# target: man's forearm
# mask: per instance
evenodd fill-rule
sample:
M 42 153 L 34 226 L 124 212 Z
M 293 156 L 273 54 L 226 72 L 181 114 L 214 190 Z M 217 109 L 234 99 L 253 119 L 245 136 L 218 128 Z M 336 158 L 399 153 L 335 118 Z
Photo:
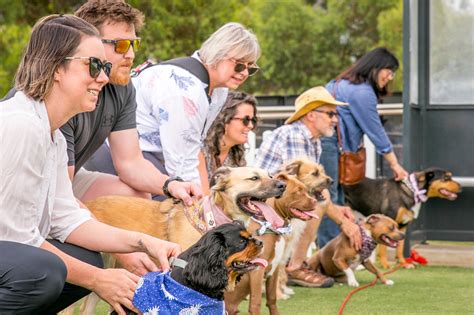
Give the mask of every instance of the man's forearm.
M 131 187 L 138 191 L 162 195 L 163 193 L 162 187 L 164 183 L 169 176 L 163 174 L 149 161 L 143 158 L 128 162 L 124 162 L 119 166 L 117 168 L 117 174 L 122 181 Z
M 340 225 L 346 221 L 347 220 L 348 220 L 336 205 L 331 202 L 327 207 L 326 213 L 330 219 L 334 221 L 336 224 Z

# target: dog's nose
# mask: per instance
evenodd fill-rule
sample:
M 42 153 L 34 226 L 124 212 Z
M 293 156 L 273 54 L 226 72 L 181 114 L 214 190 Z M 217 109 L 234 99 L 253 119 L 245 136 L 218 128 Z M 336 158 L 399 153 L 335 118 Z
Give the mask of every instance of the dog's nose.
M 330 177 L 328 177 L 327 180 L 328 185 L 332 185 L 333 181 L 334 182 L 332 178 Z
M 278 181 L 276 184 L 276 186 L 279 190 L 284 191 L 286 188 L 286 183 L 282 181 Z
M 400 237 L 400 241 L 401 240 L 405 239 L 405 234 L 403 233 L 399 233 Z
M 253 239 L 256 245 L 256 246 L 261 247 L 263 245 L 262 241 L 261 241 L 257 239 Z

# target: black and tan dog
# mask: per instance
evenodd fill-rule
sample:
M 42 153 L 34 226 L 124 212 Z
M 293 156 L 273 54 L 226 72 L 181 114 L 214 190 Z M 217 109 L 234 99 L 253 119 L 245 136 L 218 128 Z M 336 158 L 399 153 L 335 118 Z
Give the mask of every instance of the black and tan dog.
M 187 302 L 186 296 L 191 295 L 195 298 L 199 297 L 193 291 L 198 292 L 216 301 L 212 303 L 202 303 L 200 312 L 214 312 L 219 309 L 223 312 L 224 308 L 223 302 L 224 296 L 224 291 L 232 291 L 241 276 L 259 267 L 266 268 L 267 262 L 259 257 L 263 247 L 262 242 L 253 237 L 241 221 L 234 221 L 230 223 L 225 223 L 205 233 L 198 242 L 179 255 L 178 259 L 172 260 L 172 268 L 169 276 L 183 286 L 182 287 L 166 280 L 156 281 L 157 276 L 166 278 L 169 275 L 156 273 L 150 274 L 143 278 L 141 287 L 135 291 L 134 306 L 145 314 L 152 305 L 159 304 L 160 312 L 166 312 L 171 309 L 182 309 L 193 305 L 195 300 Z M 163 297 L 163 289 L 163 285 L 170 296 Z M 126 314 L 136 314 L 128 310 Z M 168 283 L 172 287 L 165 287 Z M 176 293 L 180 296 L 172 296 Z
M 264 249 L 260 257 L 268 261 L 269 266 L 265 269 L 257 269 L 245 275 L 239 283 L 234 291 L 225 293 L 225 297 L 226 311 L 230 314 L 236 314 L 238 311 L 238 306 L 250 293 L 249 308 L 249 314 L 260 314 L 261 307 L 263 282 L 265 282 L 266 291 L 266 302 L 271 314 L 278 314 L 276 302 L 278 273 L 279 269 L 277 267 L 280 262 L 281 256 L 275 258 L 275 247 L 277 242 L 281 237 L 281 233 L 269 231 L 271 232 L 256 237 L 264 243 Z M 317 204 L 316 199 L 309 195 L 307 187 L 294 176 L 285 174 L 276 174 L 274 177 L 286 183 L 286 190 L 280 198 L 272 198 L 266 201 L 285 221 L 285 226 L 288 225 L 290 220 L 296 218 L 303 220 L 307 220 L 314 217 L 313 211 Z M 259 224 L 254 223 L 249 226 L 250 231 L 255 231 L 261 228 Z
M 399 241 L 404 239 L 404 234 L 398 228 L 398 224 L 392 219 L 384 215 L 375 214 L 368 217 L 363 224 L 360 225 L 363 243 L 360 252 L 351 247 L 349 239 L 345 234 L 341 233 L 327 244 L 308 260 L 308 263 L 313 270 L 317 270 L 328 276 L 333 277 L 337 282 L 346 283 L 350 286 L 359 286 L 354 274 L 354 270 L 362 263 L 368 271 L 374 274 L 385 284 L 392 285 L 393 281 L 386 279 L 383 275 L 372 263 L 369 258 L 377 243 L 392 247 L 396 247 Z
M 423 171 L 416 172 L 410 175 L 409 179 L 398 182 L 393 179 L 370 179 L 366 178 L 361 182 L 357 184 L 348 186 L 344 186 L 345 199 L 348 206 L 366 216 L 376 213 L 380 213 L 390 217 L 396 221 L 403 232 L 406 232 L 407 226 L 417 217 L 422 202 L 429 198 L 435 197 L 453 200 L 457 198 L 457 194 L 462 190 L 460 184 L 453 180 L 451 172 L 437 168 L 430 168 Z M 411 269 L 413 265 L 407 263 L 403 255 L 403 242 L 397 247 L 397 257 L 401 265 Z M 389 268 L 386 252 L 386 247 L 381 246 L 380 252 L 381 262 L 384 268 Z

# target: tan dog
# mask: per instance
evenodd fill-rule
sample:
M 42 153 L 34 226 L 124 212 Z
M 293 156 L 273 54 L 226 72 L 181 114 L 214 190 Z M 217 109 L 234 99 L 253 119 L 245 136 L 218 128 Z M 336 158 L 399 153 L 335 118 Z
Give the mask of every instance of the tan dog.
M 396 247 L 399 241 L 404 239 L 404 234 L 398 228 L 398 224 L 392 219 L 384 215 L 375 214 L 368 217 L 361 226 L 362 239 L 363 239 L 362 249 L 358 252 L 351 246 L 348 237 L 342 233 L 332 240 L 308 260 L 308 263 L 313 270 L 318 270 L 324 274 L 334 278 L 338 282 L 346 283 L 350 286 L 359 287 L 353 271 L 361 264 L 372 273 L 386 285 L 393 285 L 393 280 L 387 280 L 384 276 L 372 263 L 369 258 L 376 245 L 380 244 L 392 247 Z
M 252 216 L 262 221 L 268 221 L 276 228 L 283 226 L 283 221 L 272 208 L 264 203 L 266 199 L 283 195 L 286 186 L 284 182 L 270 177 L 267 172 L 257 168 L 245 167 L 233 168 L 221 167 L 215 173 L 212 181 L 211 194 L 190 208 L 185 207 L 183 203 L 174 201 L 170 199 L 161 202 L 139 198 L 122 196 L 106 196 L 87 202 L 86 205 L 98 220 L 113 226 L 129 230 L 137 231 L 180 244 L 182 249 L 186 250 L 200 239 L 202 233 L 217 225 L 235 220 L 247 221 Z M 95 294 L 91 294 L 83 304 L 81 314 L 94 314 L 96 305 L 99 299 Z M 105 258 L 107 267 L 115 266 L 109 255 Z M 207 209 L 206 205 L 210 206 L 216 213 Z
M 238 311 L 238 305 L 250 292 L 249 314 L 260 314 L 262 295 L 262 284 L 265 277 L 266 289 L 266 295 L 267 305 L 271 314 L 278 314 L 276 302 L 276 297 L 278 278 L 278 268 L 276 268 L 280 262 L 281 257 L 275 257 L 275 244 L 280 238 L 280 234 L 276 233 L 266 233 L 256 238 L 264 242 L 264 251 L 259 257 L 267 260 L 269 264 L 266 269 L 257 269 L 243 276 L 241 280 L 234 291 L 225 293 L 225 302 L 227 314 L 236 314 Z M 297 218 L 303 220 L 307 220 L 315 216 L 312 213 L 317 203 L 316 199 L 309 195 L 308 190 L 305 185 L 294 176 L 283 174 L 278 174 L 273 177 L 286 182 L 286 189 L 281 198 L 271 198 L 266 202 L 273 207 L 280 217 L 284 218 L 286 226 L 290 219 Z M 257 224 L 251 224 L 249 229 L 258 230 L 261 226 Z

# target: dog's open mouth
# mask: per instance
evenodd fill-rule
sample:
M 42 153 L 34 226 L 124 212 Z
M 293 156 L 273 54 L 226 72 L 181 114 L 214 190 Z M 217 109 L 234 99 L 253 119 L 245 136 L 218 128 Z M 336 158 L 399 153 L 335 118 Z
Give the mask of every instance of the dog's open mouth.
M 288 208 L 289 210 L 293 215 L 295 217 L 304 221 L 314 218 L 319 219 L 319 216 L 318 216 L 311 211 L 302 211 L 296 208 Z
M 249 197 L 243 197 L 238 199 L 238 204 L 240 209 L 251 216 L 255 217 L 256 219 L 261 220 L 268 221 L 274 228 L 278 228 L 283 227 L 284 223 L 283 219 L 278 216 L 274 210 L 274 209 L 269 206 L 262 200 L 257 200 L 253 198 Z
M 391 239 L 391 238 L 384 234 L 380 236 L 381 241 L 386 245 L 390 247 L 394 248 L 398 246 L 398 241 L 396 240 Z
M 316 199 L 318 202 L 322 202 L 326 200 L 327 199 L 323 196 L 322 191 L 324 189 L 319 190 L 313 189 L 312 194 L 313 192 L 313 195 Z
M 260 258 L 256 258 L 249 261 L 233 261 L 231 267 L 232 265 L 232 269 L 240 273 L 245 273 L 255 269 L 258 267 L 260 267 L 264 269 L 268 266 L 268 264 L 267 260 Z
M 457 194 L 448 190 L 444 188 L 440 188 L 442 189 L 439 189 L 439 193 L 444 197 L 449 200 L 455 200 L 457 198 Z

